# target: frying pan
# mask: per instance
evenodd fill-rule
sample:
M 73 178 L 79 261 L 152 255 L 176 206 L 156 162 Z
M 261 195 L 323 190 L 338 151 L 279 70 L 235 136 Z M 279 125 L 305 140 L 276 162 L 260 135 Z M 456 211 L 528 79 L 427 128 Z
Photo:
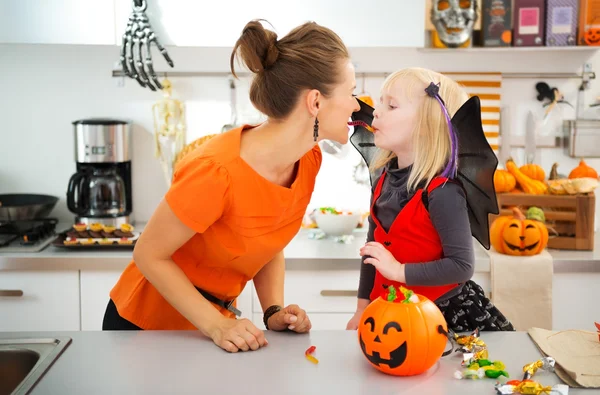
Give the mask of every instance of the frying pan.
M 0 221 L 31 220 L 46 217 L 52 210 L 58 201 L 58 197 L 48 195 L 32 194 L 0 194 Z

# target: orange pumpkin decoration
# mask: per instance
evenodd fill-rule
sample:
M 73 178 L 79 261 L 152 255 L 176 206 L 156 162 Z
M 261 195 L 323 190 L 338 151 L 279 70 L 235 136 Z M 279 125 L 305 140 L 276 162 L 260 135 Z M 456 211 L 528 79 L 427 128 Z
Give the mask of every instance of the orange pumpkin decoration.
M 508 192 L 512 191 L 516 186 L 516 180 L 514 176 L 509 172 L 501 169 L 497 169 L 494 174 L 494 188 L 497 193 Z
M 535 180 L 544 181 L 546 176 L 544 171 L 542 167 L 536 164 L 527 164 L 520 167 L 520 171 L 524 174 L 528 176 L 530 178 Z
M 402 289 L 405 294 L 405 299 L 392 297 L 392 293 L 386 300 L 380 297 L 373 301 L 363 312 L 357 331 L 360 345 L 363 354 L 371 365 L 383 373 L 398 376 L 408 376 L 421 374 L 429 369 L 442 357 L 447 341 L 447 324 L 439 308 L 427 298 L 421 295 L 414 295 L 406 298 L 413 292 Z M 418 299 L 413 303 L 413 297 Z M 444 332 L 439 329 L 440 325 Z
M 501 216 L 495 219 L 490 228 L 490 240 L 493 247 L 497 252 L 508 255 L 523 256 L 529 256 L 541 253 L 547 245 L 549 236 L 547 228 L 545 224 L 537 220 L 527 219 L 517 207 L 513 207 L 513 216 Z
M 595 169 L 587 165 L 585 161 L 582 158 L 579 165 L 573 169 L 570 173 L 568 177 L 569 179 L 582 178 L 586 178 L 586 177 L 598 179 L 598 175 Z

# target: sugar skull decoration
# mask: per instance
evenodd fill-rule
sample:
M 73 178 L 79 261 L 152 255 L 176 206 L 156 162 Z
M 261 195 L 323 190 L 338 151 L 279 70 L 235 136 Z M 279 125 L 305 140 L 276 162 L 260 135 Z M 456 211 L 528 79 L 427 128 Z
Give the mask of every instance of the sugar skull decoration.
M 477 20 L 477 0 L 432 0 L 431 20 L 437 31 L 440 41 L 448 47 L 453 48 L 461 47 L 472 38 L 474 25 Z
M 441 358 L 447 343 L 447 324 L 439 308 L 427 298 L 402 288 L 399 290 L 405 295 L 397 297 L 395 288 L 390 286 L 385 298 L 380 297 L 372 302 L 363 312 L 358 328 L 358 338 L 363 355 L 372 366 L 384 373 L 397 376 L 409 376 L 421 374 L 429 369 Z

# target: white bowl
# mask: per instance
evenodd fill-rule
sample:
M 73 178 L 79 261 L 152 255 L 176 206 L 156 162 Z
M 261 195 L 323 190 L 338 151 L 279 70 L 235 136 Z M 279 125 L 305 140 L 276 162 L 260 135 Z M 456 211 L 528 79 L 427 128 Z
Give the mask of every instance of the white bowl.
M 350 235 L 359 224 L 361 219 L 361 213 L 341 214 L 321 213 L 318 209 L 314 214 L 315 221 L 319 229 L 320 229 L 326 234 L 336 236 Z

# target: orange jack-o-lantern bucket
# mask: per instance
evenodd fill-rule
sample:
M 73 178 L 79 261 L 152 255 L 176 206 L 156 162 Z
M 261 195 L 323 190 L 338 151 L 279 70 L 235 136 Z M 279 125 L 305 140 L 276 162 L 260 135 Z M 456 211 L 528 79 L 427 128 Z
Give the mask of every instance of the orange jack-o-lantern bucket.
M 402 290 L 406 298 L 396 298 L 392 295 L 386 299 L 380 297 L 369 304 L 363 313 L 358 328 L 358 335 L 360 346 L 364 355 L 370 364 L 379 370 L 390 375 L 403 376 L 418 375 L 428 370 L 441 358 L 447 343 L 447 324 L 440 310 L 432 301 L 421 295 L 412 295 L 412 291 Z

